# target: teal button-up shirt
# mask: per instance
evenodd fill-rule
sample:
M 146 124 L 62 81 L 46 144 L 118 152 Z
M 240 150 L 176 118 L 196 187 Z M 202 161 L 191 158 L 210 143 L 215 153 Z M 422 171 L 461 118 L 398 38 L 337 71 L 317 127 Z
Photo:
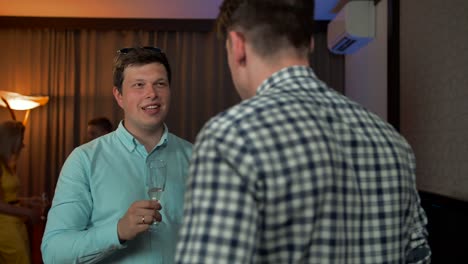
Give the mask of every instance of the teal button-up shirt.
M 183 201 L 186 177 L 192 150 L 192 144 L 168 132 L 167 126 L 159 144 L 149 153 L 121 124 L 115 131 L 76 148 L 67 159 L 63 166 L 57 185 L 51 209 L 50 209 L 41 247 L 44 263 L 172 263 L 174 255 L 178 232 L 183 216 Z M 147 199 L 146 174 L 147 162 L 153 159 L 161 159 L 167 162 L 167 179 L 165 191 L 161 199 L 163 224 L 154 232 L 146 232 L 139 234 L 136 238 L 120 245 L 117 232 L 117 223 L 133 202 Z

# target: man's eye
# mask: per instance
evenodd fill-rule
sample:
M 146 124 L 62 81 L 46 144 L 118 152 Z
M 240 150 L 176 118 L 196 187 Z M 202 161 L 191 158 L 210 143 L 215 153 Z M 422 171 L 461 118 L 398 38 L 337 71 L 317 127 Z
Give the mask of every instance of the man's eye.
M 160 87 L 164 87 L 167 86 L 167 82 L 159 82 L 156 84 Z

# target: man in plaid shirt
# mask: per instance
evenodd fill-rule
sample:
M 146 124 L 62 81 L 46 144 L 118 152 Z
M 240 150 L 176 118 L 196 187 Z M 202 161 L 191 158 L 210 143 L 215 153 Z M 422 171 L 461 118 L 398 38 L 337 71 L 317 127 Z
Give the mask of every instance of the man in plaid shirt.
M 421 207 L 415 184 L 415 162 L 413 153 L 407 142 L 388 124 L 356 103 L 330 89 L 316 77 L 308 62 L 312 32 L 313 0 L 224 0 L 217 21 L 218 31 L 225 36 L 228 60 L 235 87 L 244 101 L 208 121 L 198 136 L 195 145 L 185 199 L 185 214 L 176 256 L 176 263 L 426 263 L 430 262 L 430 250 L 427 242 L 426 217 Z

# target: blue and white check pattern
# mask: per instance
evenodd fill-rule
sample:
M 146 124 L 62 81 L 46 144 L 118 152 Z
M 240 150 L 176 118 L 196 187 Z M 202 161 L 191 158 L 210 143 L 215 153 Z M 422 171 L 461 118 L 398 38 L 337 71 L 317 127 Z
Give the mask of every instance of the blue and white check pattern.
M 403 138 L 389 125 L 354 102 L 326 87 L 308 67 L 295 66 L 283 69 L 269 78 L 260 86 L 256 95 L 210 120 L 197 137 L 185 198 L 184 222 L 178 245 L 176 263 L 373 263 L 410 263 L 411 258 L 414 262 L 425 263 L 430 261 L 430 250 L 427 243 L 426 220 L 415 186 L 415 165 L 412 150 Z

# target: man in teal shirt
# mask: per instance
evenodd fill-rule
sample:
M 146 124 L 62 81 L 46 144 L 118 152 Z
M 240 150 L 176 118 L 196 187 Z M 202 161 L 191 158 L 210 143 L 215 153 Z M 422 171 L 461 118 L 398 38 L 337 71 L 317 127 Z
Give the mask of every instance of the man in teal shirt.
M 128 48 L 120 50 L 115 61 L 113 93 L 117 102 L 124 110 L 125 116 L 115 131 L 76 148 L 70 155 L 63 166 L 57 185 L 41 247 L 44 263 L 173 263 L 178 230 L 182 220 L 185 183 L 192 147 L 190 143 L 170 133 L 164 122 L 170 106 L 170 89 L 171 73 L 168 61 L 164 53 L 159 48 L 145 47 L 143 48 Z M 156 159 L 166 161 L 167 177 L 165 189 L 160 201 L 150 201 L 147 195 L 147 163 Z M 153 221 L 163 221 L 152 233 L 147 230 Z

